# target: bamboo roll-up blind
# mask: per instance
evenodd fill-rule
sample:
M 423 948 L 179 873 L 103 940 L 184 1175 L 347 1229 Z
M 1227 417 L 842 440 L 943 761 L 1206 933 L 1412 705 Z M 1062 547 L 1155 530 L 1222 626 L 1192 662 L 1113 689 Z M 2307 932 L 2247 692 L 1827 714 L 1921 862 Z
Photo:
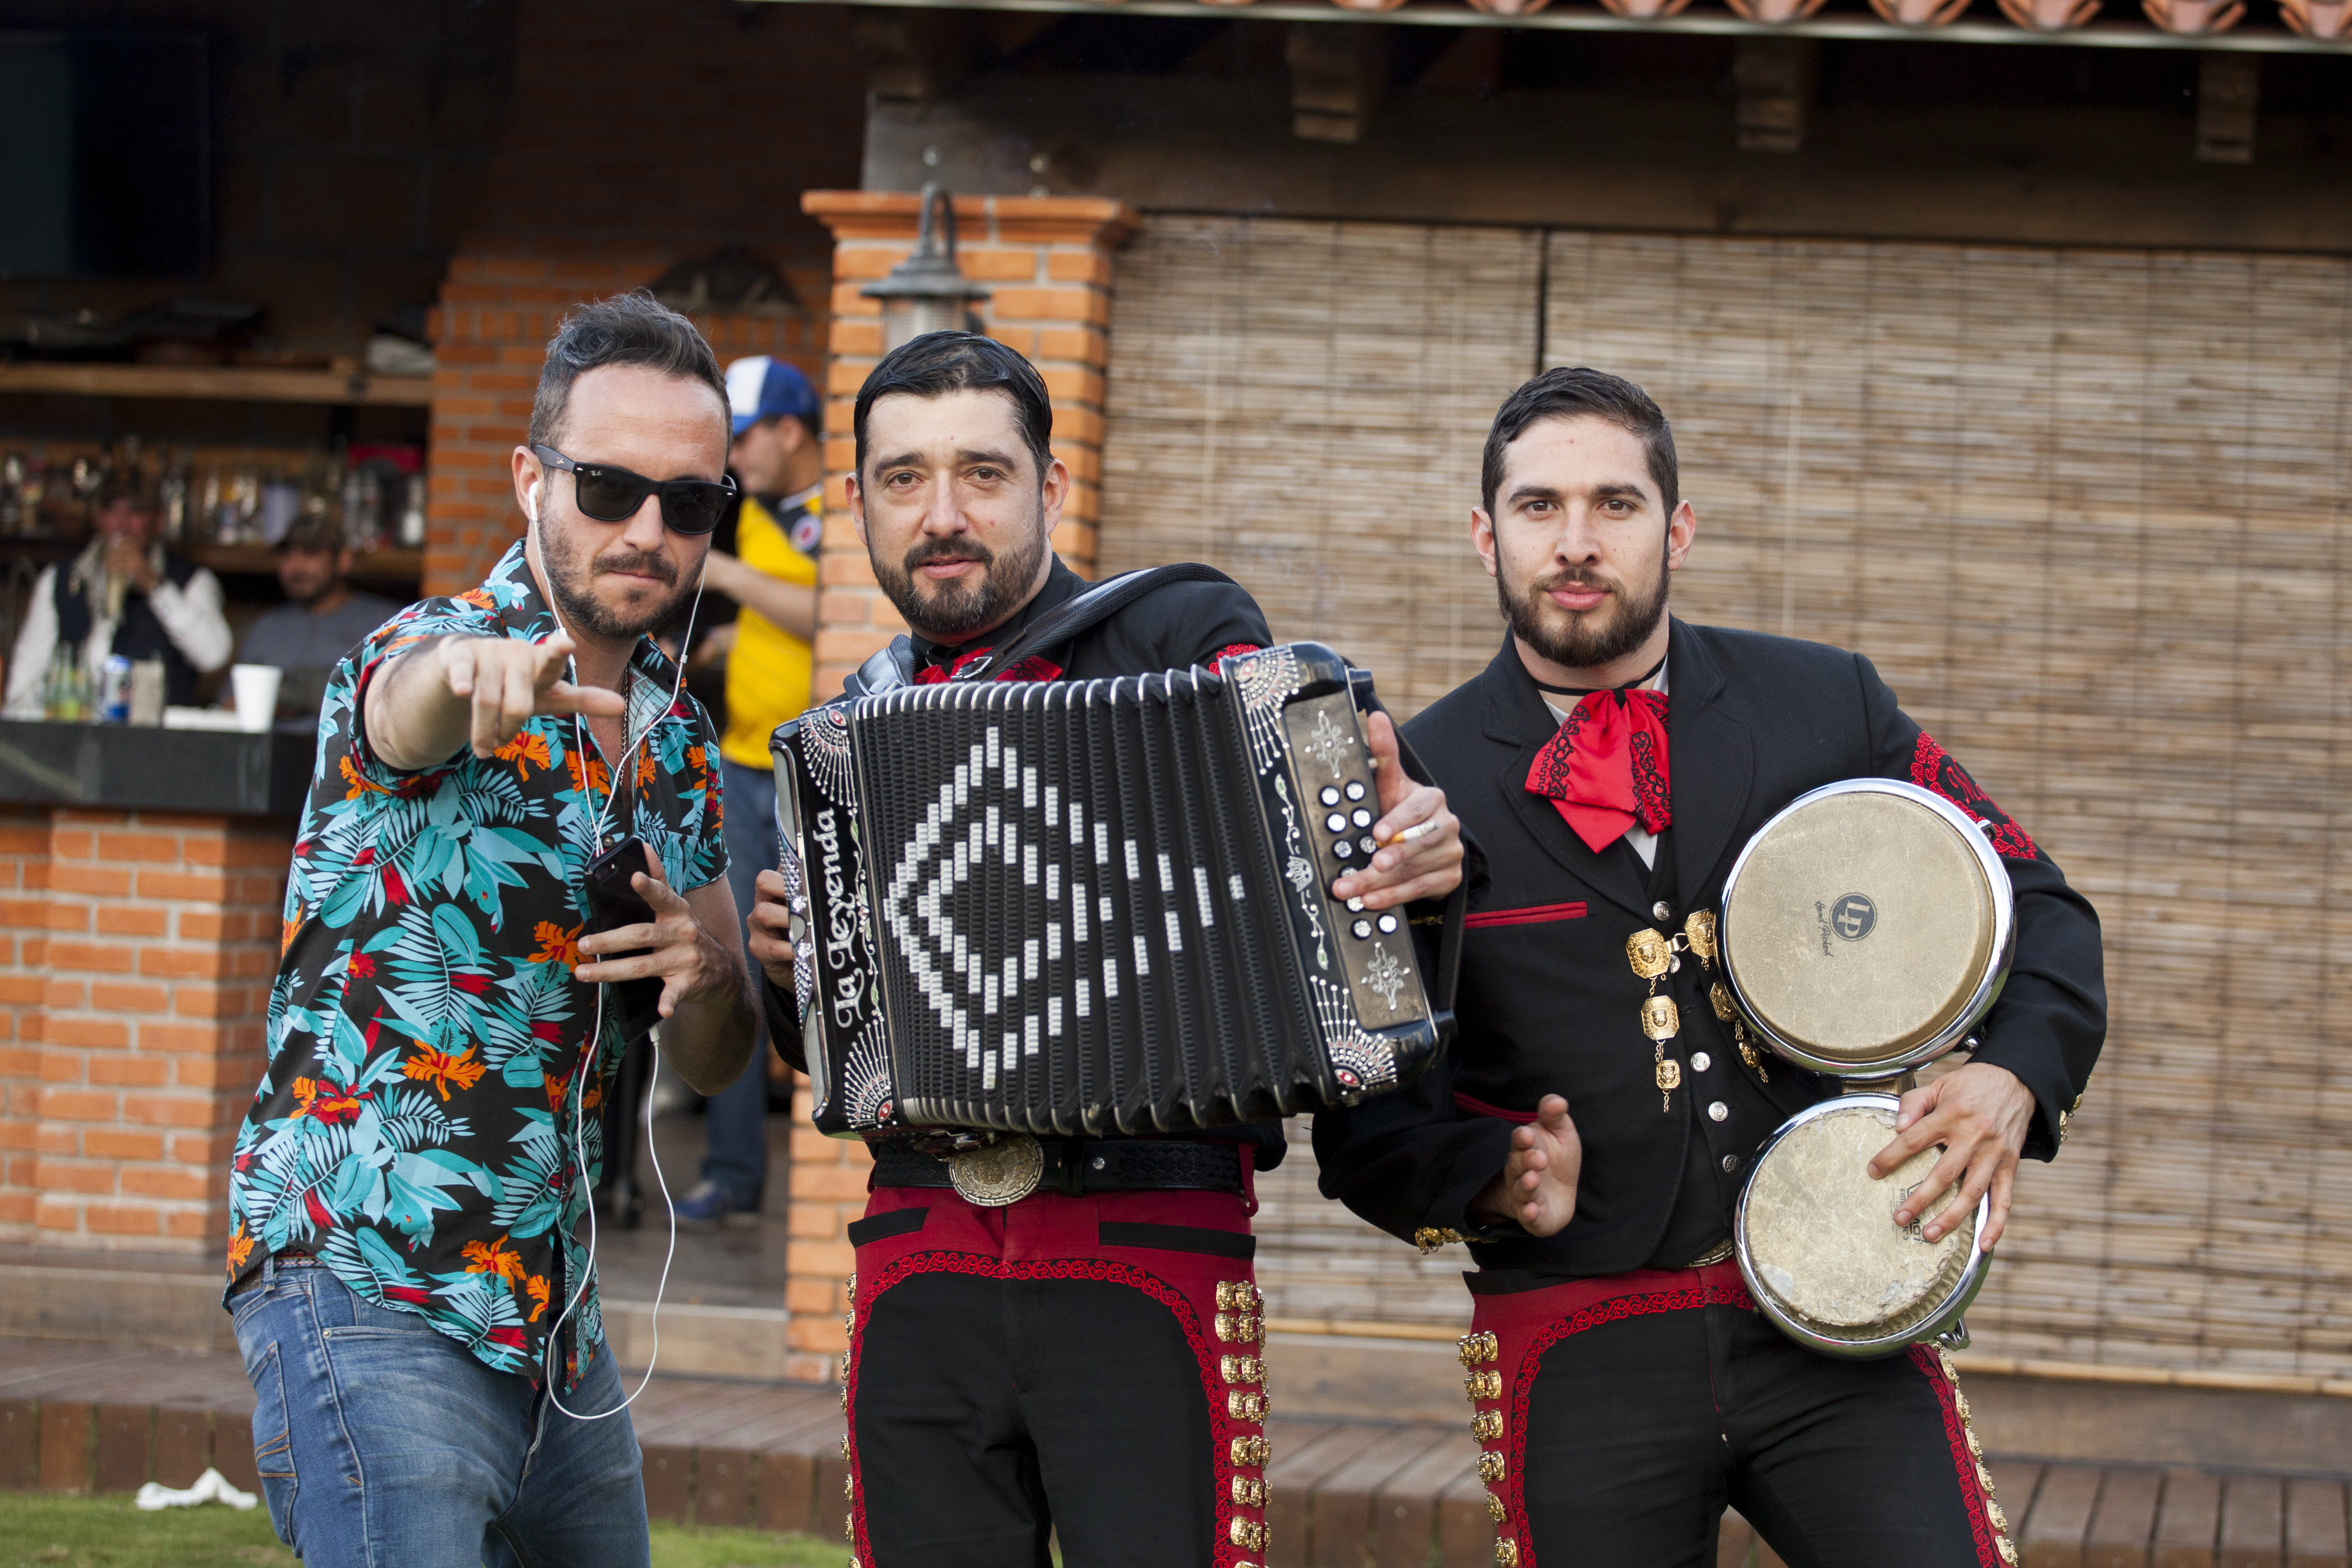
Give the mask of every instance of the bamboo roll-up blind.
M 2352 939 L 2352 825 L 2341 805 L 2352 634 L 2352 263 L 2318 258 L 1599 235 L 1158 217 L 1122 260 L 1115 312 L 1100 560 L 1108 571 L 1180 558 L 1221 564 L 1258 595 L 1278 637 L 1320 636 L 1373 669 L 1389 703 L 1412 712 L 1481 668 L 1501 635 L 1491 587 L 1465 538 L 1486 422 L 1536 359 L 1594 364 L 1643 382 L 1672 416 L 1701 532 L 1675 602 L 1685 617 L 1819 639 L 1868 653 L 1917 718 L 2056 856 L 2105 921 L 2111 1042 L 2061 1159 L 2023 1172 L 2018 1212 L 1970 1324 L 1987 1351 L 2128 1364 L 2343 1375 L 2352 1373 L 2352 1082 L 2341 1000 Z M 1450 1256 L 1422 1261 L 1316 1199 L 1306 1149 L 1262 1182 L 1260 1270 L 1277 1314 L 1453 1322 L 1467 1315 Z
M 1408 716 L 1477 671 L 1499 645 L 1493 586 L 1465 543 L 1474 492 L 1460 482 L 1460 453 L 1476 451 L 1496 403 L 1531 372 L 1539 238 L 1521 231 L 1170 216 L 1155 218 L 1118 263 L 1098 563 L 1105 574 L 1163 561 L 1197 560 L 1222 567 L 1254 590 L 1279 636 L 1324 640 L 1375 671 L 1384 700 Z
M 1989 1351 L 2123 1363 L 2342 1375 L 2352 1369 L 2352 1083 L 2343 992 L 2352 934 L 2352 824 L 2344 803 L 2352 522 L 2352 264 L 2306 258 L 1552 235 L 1546 359 L 1607 367 L 1643 383 L 1671 416 L 1701 533 L 1675 608 L 1693 618 L 1819 639 L 1867 652 L 1916 718 L 1963 761 L 2092 897 L 2105 922 L 2113 1027 L 2105 1055 L 2060 1160 L 2022 1173 L 2019 1210 L 1970 1325 Z

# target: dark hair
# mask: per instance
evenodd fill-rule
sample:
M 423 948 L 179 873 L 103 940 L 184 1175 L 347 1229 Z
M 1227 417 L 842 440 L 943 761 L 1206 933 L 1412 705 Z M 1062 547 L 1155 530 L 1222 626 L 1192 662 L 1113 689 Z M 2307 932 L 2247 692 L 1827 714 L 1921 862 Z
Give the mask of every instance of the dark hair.
M 931 399 L 962 390 L 999 391 L 1011 398 L 1024 441 L 1037 464 L 1041 485 L 1051 460 L 1052 406 L 1040 374 L 1023 355 L 992 338 L 966 331 L 942 331 L 915 338 L 887 355 L 867 376 L 856 398 L 854 414 L 856 468 L 862 481 L 867 452 L 866 428 L 870 408 L 880 397 L 903 395 Z
M 337 554 L 349 546 L 340 521 L 331 517 L 303 515 L 294 520 L 278 544 L 278 552 L 299 551 L 309 553 Z
M 1618 426 L 1642 440 L 1649 476 L 1660 489 L 1665 512 L 1671 514 L 1678 503 L 1678 467 L 1671 427 L 1661 409 L 1640 386 L 1622 377 L 1584 367 L 1561 367 L 1547 371 L 1519 386 L 1499 407 L 1485 445 L 1482 466 L 1482 496 L 1488 516 L 1493 516 L 1507 447 L 1531 426 L 1543 419 L 1595 416 Z
M 142 511 L 155 510 L 155 500 L 137 471 L 110 473 L 101 483 L 95 497 L 95 510 L 102 511 L 117 502 L 126 502 Z
M 658 302 L 643 289 L 579 306 L 562 320 L 548 344 L 531 415 L 530 442 L 556 446 L 572 384 L 585 372 L 614 365 L 643 366 L 667 376 L 699 381 L 718 398 L 721 428 L 729 431 L 727 385 L 712 350 L 689 320 Z

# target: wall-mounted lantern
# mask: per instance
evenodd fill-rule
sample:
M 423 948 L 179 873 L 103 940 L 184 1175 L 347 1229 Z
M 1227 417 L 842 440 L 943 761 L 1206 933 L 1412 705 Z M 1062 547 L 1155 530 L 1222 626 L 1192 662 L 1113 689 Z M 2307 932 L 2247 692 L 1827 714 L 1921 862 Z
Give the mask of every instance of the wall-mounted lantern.
M 950 196 L 938 183 L 923 186 L 916 248 L 882 279 L 860 290 L 864 297 L 878 300 L 883 306 L 884 350 L 886 353 L 919 336 L 942 330 L 981 331 L 981 322 L 972 306 L 990 296 L 990 289 L 964 277 L 956 263 L 955 219 Z

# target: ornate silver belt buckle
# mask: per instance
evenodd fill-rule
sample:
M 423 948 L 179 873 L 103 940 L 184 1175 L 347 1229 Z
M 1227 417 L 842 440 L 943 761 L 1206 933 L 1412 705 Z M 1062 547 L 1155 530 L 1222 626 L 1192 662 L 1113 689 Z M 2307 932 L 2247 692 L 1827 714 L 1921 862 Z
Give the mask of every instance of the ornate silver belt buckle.
M 1044 1169 L 1043 1148 L 1035 1138 L 1026 1134 L 1006 1132 L 991 1144 L 950 1155 L 947 1162 L 951 1186 L 967 1201 L 978 1206 L 999 1207 L 1016 1203 L 1038 1190 Z

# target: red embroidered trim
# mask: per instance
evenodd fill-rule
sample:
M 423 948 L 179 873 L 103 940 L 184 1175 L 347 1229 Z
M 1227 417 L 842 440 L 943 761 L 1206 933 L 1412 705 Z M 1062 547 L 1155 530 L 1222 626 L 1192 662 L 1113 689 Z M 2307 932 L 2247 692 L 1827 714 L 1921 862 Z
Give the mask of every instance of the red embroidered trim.
M 1216 1355 L 1188 1299 L 1165 1282 L 1137 1268 L 1105 1259 L 1081 1258 L 1018 1263 L 961 1253 L 920 1253 L 904 1257 L 882 1269 L 869 1288 L 861 1280 L 850 1344 L 850 1359 L 845 1410 L 854 1496 L 851 1510 L 857 1563 L 869 1568 L 874 1561 L 867 1535 L 863 1482 L 854 1434 L 863 1335 L 874 1300 L 892 1287 L 919 1273 L 950 1272 L 1002 1280 L 1087 1279 L 1121 1284 L 1142 1291 L 1171 1311 L 1193 1352 L 1201 1375 L 1213 1433 L 1212 1457 L 1216 1513 L 1213 1568 L 1232 1568 L 1240 1550 L 1232 1544 L 1232 1437 L 1255 1434 L 1227 1413 Z
M 1941 1410 L 1961 1494 L 1969 1520 L 1981 1568 L 2004 1568 L 1999 1547 L 1999 1532 L 1994 1530 L 1987 1507 L 1987 1500 L 1977 1473 L 1977 1461 L 1968 1447 L 1966 1426 L 1958 1411 L 1954 1386 L 1943 1372 L 1940 1352 L 1931 1345 L 1912 1345 L 1906 1354 L 1927 1378 Z
M 1465 920 L 1465 928 L 1475 928 L 1538 923 L 1585 918 L 1588 905 L 1580 901 L 1548 905 L 1478 912 L 1467 915 Z
M 1214 668 L 1228 658 L 1260 651 L 1259 645 L 1237 643 L 1224 646 L 1204 662 L 1208 668 Z
M 2031 860 L 2038 858 L 2038 850 L 2032 837 L 1981 789 L 1965 769 L 1923 731 L 1916 742 L 1910 771 L 1911 782 L 1936 793 L 1972 817 L 1990 823 L 1990 837 L 1998 853 L 2007 858 Z
M 1495 1106 L 1457 1091 L 1453 1097 L 1456 1106 L 1474 1114 L 1521 1124 L 1537 1121 L 1536 1113 L 1509 1110 Z
M 1520 1568 L 1535 1568 L 1536 1559 L 1525 1506 L 1525 1447 L 1529 1401 L 1542 1354 L 1552 1345 L 1571 1335 L 1631 1317 L 1723 1305 L 1753 1311 L 1753 1301 L 1743 1284 L 1728 1281 L 1675 1290 L 1613 1298 L 1553 1321 L 1522 1351 L 1512 1385 L 1510 1415 L 1505 1439 L 1508 1449 L 1507 1511 L 1518 1543 Z

